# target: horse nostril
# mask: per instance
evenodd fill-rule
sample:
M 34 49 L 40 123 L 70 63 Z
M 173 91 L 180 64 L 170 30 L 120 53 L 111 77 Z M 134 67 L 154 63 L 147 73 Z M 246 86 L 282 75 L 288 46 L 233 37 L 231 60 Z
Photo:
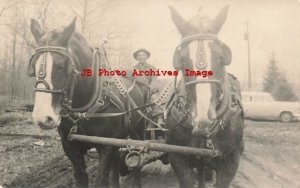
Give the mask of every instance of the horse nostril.
M 46 119 L 45 123 L 48 124 L 52 123 L 53 122 L 53 118 L 49 116 L 47 116 Z
M 37 125 L 41 127 L 42 125 L 43 127 L 44 123 L 40 121 L 39 122 L 38 120 Z

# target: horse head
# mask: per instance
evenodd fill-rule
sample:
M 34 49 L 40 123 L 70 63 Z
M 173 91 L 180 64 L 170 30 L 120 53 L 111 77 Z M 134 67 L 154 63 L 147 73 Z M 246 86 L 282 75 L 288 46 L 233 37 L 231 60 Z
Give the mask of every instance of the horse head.
M 229 6 L 226 6 L 222 8 L 214 19 L 210 19 L 206 16 L 198 15 L 188 22 L 183 18 L 180 15 L 174 8 L 170 7 L 171 14 L 173 22 L 182 36 L 182 41 L 176 48 L 173 59 L 173 65 L 178 70 L 182 70 L 183 76 L 186 69 L 197 71 L 209 70 L 213 71 L 213 75 L 205 78 L 197 76 L 184 76 L 185 90 L 186 90 L 188 103 L 190 104 L 190 111 L 192 122 L 193 133 L 207 130 L 217 119 L 221 112 L 218 111 L 219 107 L 219 100 L 223 94 L 222 79 L 224 79 L 225 66 L 229 65 L 231 62 L 231 52 L 228 46 L 220 41 L 217 36 L 226 19 Z
M 57 127 L 61 121 L 61 112 L 63 105 L 66 96 L 72 96 L 74 91 L 70 87 L 74 82 L 76 74 L 78 74 L 78 70 L 82 68 L 82 66 L 88 66 L 91 62 L 91 52 L 85 40 L 79 34 L 75 33 L 74 34 L 76 19 L 75 19 L 66 27 L 61 31 L 53 31 L 43 32 L 37 20 L 31 19 L 31 31 L 37 43 L 38 47 L 34 50 L 34 54 L 30 59 L 28 69 L 28 75 L 36 78 L 35 95 L 35 104 L 33 112 L 33 121 L 42 129 L 52 129 Z M 80 62 L 85 62 L 87 65 L 80 65 Z M 72 97 L 68 99 L 72 101 Z

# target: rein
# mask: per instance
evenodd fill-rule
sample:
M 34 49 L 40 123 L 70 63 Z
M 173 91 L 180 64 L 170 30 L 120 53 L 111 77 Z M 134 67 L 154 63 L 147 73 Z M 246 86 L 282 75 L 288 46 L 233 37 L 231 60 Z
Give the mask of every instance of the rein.
M 131 112 L 135 111 L 142 117 L 148 121 L 152 124 L 156 126 L 161 130 L 165 131 L 168 130 L 164 128 L 159 124 L 155 122 L 146 116 L 146 115 L 140 110 L 151 106 L 158 105 L 162 105 L 166 104 L 166 99 L 170 91 L 173 81 L 169 82 L 161 92 L 159 96 L 154 102 L 143 105 L 139 107 L 136 104 L 129 94 L 135 84 L 135 82 L 127 89 L 124 84 L 120 78 L 116 76 L 114 80 L 114 82 L 116 86 L 119 91 L 124 97 L 128 99 L 133 108 L 119 113 L 90 113 L 92 112 L 76 113 L 74 115 L 75 117 L 87 119 L 90 118 L 113 117 L 125 115 Z
M 148 107 L 156 105 L 156 102 L 151 102 L 153 103 L 149 103 L 138 107 L 121 112 L 117 113 L 91 113 L 87 112 L 83 113 L 74 113 L 75 118 L 76 117 L 83 118 L 87 119 L 92 118 L 115 117 L 125 115 L 131 112 L 132 112 L 143 109 L 147 107 Z M 166 102 L 162 103 L 162 104 L 166 104 L 164 103 Z

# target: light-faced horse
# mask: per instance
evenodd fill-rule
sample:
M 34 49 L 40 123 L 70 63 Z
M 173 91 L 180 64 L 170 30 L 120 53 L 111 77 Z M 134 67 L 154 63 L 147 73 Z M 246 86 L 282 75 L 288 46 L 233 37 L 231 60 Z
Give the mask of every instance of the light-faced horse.
M 166 143 L 170 144 L 203 148 L 214 149 L 220 151 L 220 154 L 212 157 L 194 156 L 175 154 L 169 154 L 169 160 L 178 178 L 179 182 L 181 188 L 187 188 L 194 187 L 195 180 L 193 174 L 193 169 L 196 168 L 198 172 L 198 187 L 205 187 L 205 171 L 206 167 L 215 169 L 216 173 L 216 188 L 229 187 L 237 171 L 240 157 L 243 151 L 243 114 L 241 105 L 239 84 L 236 78 L 226 72 L 224 67 L 231 63 L 231 52 L 228 46 L 218 39 L 217 35 L 226 19 L 228 10 L 228 6 L 222 8 L 216 17 L 212 20 L 199 16 L 190 21 L 183 19 L 175 9 L 170 7 L 172 19 L 182 37 L 181 43 L 176 48 L 173 59 L 173 65 L 177 70 L 181 70 L 183 74 L 183 78 L 178 85 L 177 91 L 169 109 L 166 121 L 166 128 L 170 129 L 166 136 Z M 190 76 L 185 76 L 185 69 L 197 71 L 208 70 L 212 71 L 213 75 L 205 78 Z
M 119 187 L 119 172 L 120 168 L 118 148 L 104 145 L 94 145 L 78 142 L 72 142 L 67 139 L 70 132 L 84 135 L 108 137 L 113 138 L 127 138 L 128 134 L 133 138 L 138 139 L 143 137 L 144 125 L 140 117 L 136 112 L 130 113 L 130 116 L 117 116 L 93 118 L 85 118 L 77 119 L 73 117 L 74 113 L 83 113 L 89 111 L 111 114 L 126 110 L 129 105 L 125 96 L 120 91 L 114 82 L 107 78 L 97 76 L 97 68 L 109 68 L 104 51 L 91 49 L 84 37 L 75 32 L 75 18 L 72 23 L 61 31 L 55 31 L 43 32 L 37 21 L 31 20 L 31 31 L 38 45 L 29 63 L 28 72 L 29 76 L 36 76 L 35 97 L 35 103 L 33 113 L 33 120 L 40 128 L 45 130 L 57 128 L 59 133 L 64 151 L 70 160 L 73 166 L 76 183 L 77 187 L 88 187 L 88 177 L 84 157 L 88 149 L 95 146 L 99 156 L 98 175 L 96 181 L 96 187 Z M 146 85 L 137 84 L 133 85 L 132 79 L 124 78 L 120 78 L 125 87 L 133 86 L 130 94 L 136 105 L 140 106 L 146 103 L 148 89 Z M 80 71 L 84 68 L 90 68 L 94 71 L 92 77 L 80 76 Z M 122 171 L 126 174 L 126 169 Z

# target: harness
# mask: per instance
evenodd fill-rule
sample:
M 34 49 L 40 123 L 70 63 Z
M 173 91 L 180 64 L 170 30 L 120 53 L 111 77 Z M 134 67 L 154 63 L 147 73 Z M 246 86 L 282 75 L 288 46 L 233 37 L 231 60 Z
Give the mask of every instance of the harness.
M 199 136 L 204 136 L 206 140 L 207 147 L 213 149 L 212 139 L 215 137 L 218 132 L 225 129 L 225 127 L 234 114 L 243 113 L 243 109 L 241 101 L 241 96 L 239 88 L 239 84 L 236 78 L 232 75 L 228 73 L 225 70 L 219 79 L 214 78 L 204 79 L 195 79 L 189 80 L 181 79 L 176 90 L 177 91 L 172 99 L 169 103 L 167 107 L 167 114 L 172 116 L 177 120 L 177 124 L 172 127 L 181 126 L 191 130 L 193 121 L 192 122 L 191 108 L 192 104 L 188 103 L 187 95 L 188 89 L 198 84 L 202 84 L 207 83 L 212 84 L 216 84 L 219 89 L 220 93 L 219 97 L 217 100 L 217 105 L 216 114 L 217 118 L 211 125 L 208 130 L 203 133 L 199 134 Z M 205 52 L 203 48 L 203 40 L 211 40 L 221 46 L 224 54 L 222 58 L 222 62 L 226 65 L 231 64 L 231 52 L 228 46 L 219 40 L 216 35 L 208 34 L 197 34 L 182 39 L 181 43 L 177 46 L 174 54 L 173 63 L 175 68 L 179 69 L 183 69 L 182 64 L 183 63 L 178 55 L 182 49 L 182 47 L 193 41 L 198 40 L 197 60 L 195 63 L 195 68 L 202 69 L 206 68 L 207 64 L 205 56 Z M 177 78 L 175 78 L 175 87 L 176 85 Z M 234 80 L 236 81 L 234 84 Z
M 28 71 L 28 75 L 32 77 L 37 76 L 37 80 L 35 86 L 35 92 L 43 92 L 63 95 L 63 100 L 62 109 L 60 113 L 62 117 L 66 118 L 72 122 L 73 124 L 71 131 L 73 133 L 77 132 L 77 127 L 81 120 L 88 120 L 92 118 L 102 118 L 124 116 L 124 121 L 126 128 L 130 123 L 131 112 L 135 111 L 143 118 L 155 125 L 161 128 L 158 124 L 147 117 L 141 110 L 147 107 L 163 103 L 162 101 L 165 97 L 165 92 L 154 102 L 138 107 L 129 94 L 132 89 L 136 86 L 136 81 L 134 80 L 132 85 L 127 89 L 121 78 L 117 76 L 110 78 L 102 77 L 95 75 L 93 90 L 89 101 L 84 105 L 76 108 L 72 106 L 73 102 L 72 100 L 80 72 L 76 69 L 75 64 L 72 58 L 72 52 L 67 48 L 48 45 L 52 34 L 52 32 L 49 32 L 45 46 L 34 49 L 34 52 L 29 61 Z M 45 52 L 50 52 L 57 53 L 64 56 L 71 65 L 72 67 L 72 71 L 71 76 L 69 76 L 67 84 L 61 89 L 57 89 L 51 88 L 49 83 L 45 80 L 46 76 L 46 71 L 47 53 Z M 110 67 L 109 63 L 106 57 L 104 49 L 93 49 L 93 55 L 92 64 L 93 72 L 96 73 L 99 68 L 106 67 Z M 119 109 L 120 113 L 104 113 L 103 111 L 109 106 L 107 100 Z M 35 61 L 34 60 L 42 54 L 43 58 L 38 71 L 36 76 L 35 68 Z M 121 99 L 113 92 L 111 88 L 114 84 L 121 96 L 125 98 L 127 102 L 123 103 Z M 45 86 L 44 88 L 39 87 L 41 84 Z

